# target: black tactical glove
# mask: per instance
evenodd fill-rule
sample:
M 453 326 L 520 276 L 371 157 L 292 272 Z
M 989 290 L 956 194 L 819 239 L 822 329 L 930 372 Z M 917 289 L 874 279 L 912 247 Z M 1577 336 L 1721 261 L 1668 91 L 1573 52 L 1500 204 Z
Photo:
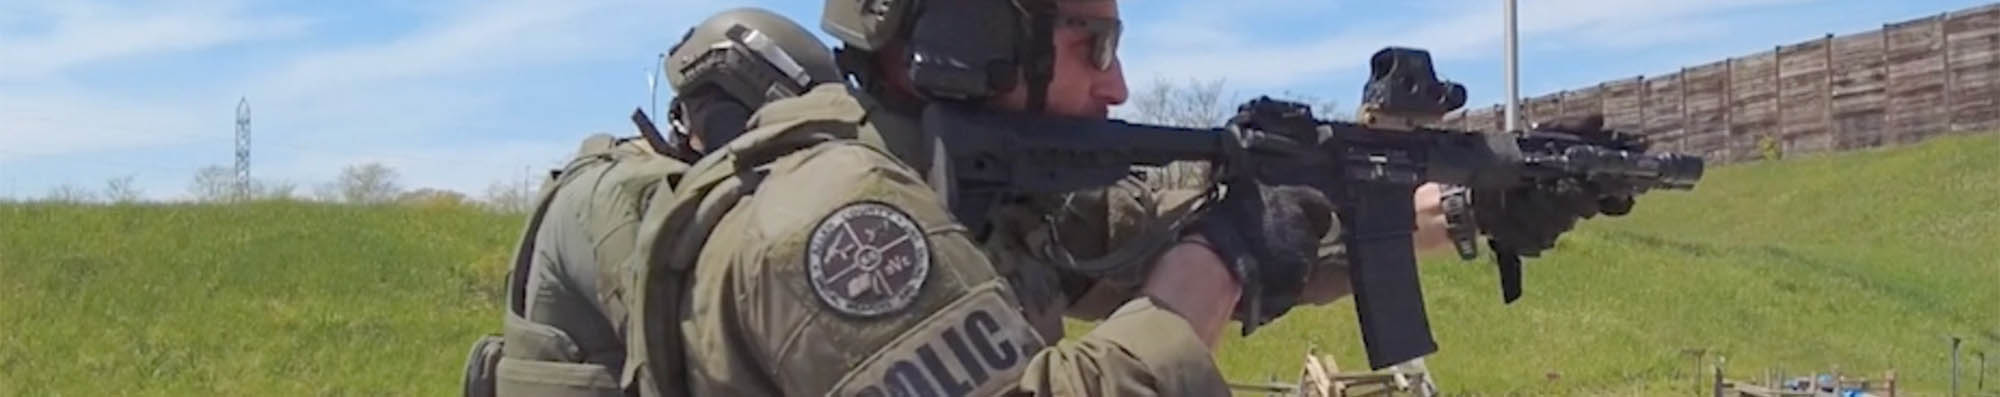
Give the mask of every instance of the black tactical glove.
M 1591 218 L 1602 211 L 1597 199 L 1602 196 L 1587 184 L 1571 179 L 1560 179 L 1548 183 L 1518 186 L 1501 191 L 1474 189 L 1472 199 L 1479 228 L 1489 236 L 1490 244 L 1496 253 L 1538 258 L 1542 251 L 1552 248 L 1561 235 L 1572 229 L 1577 220 Z
M 1478 228 L 1489 236 L 1489 245 L 1498 260 L 1504 301 L 1511 302 L 1520 296 L 1520 257 L 1539 257 L 1542 252 L 1554 247 L 1561 235 L 1571 230 L 1579 220 L 1589 219 L 1598 215 L 1621 216 L 1629 213 L 1634 204 L 1633 189 L 1606 181 L 1595 181 L 1572 177 L 1567 177 L 1498 189 L 1473 189 L 1472 203 Z M 1566 121 L 1543 129 L 1597 139 L 1611 134 L 1602 129 L 1602 118 L 1595 116 Z
M 1235 164 L 1225 164 L 1226 172 L 1219 174 L 1227 189 L 1222 200 L 1209 209 L 1193 229 L 1211 241 L 1218 255 L 1226 261 L 1244 288 L 1233 317 L 1243 324 L 1244 335 L 1287 312 L 1297 301 L 1317 260 L 1323 238 L 1334 226 L 1334 205 L 1321 191 L 1305 184 L 1310 181 L 1300 173 L 1316 166 L 1300 157 L 1318 137 L 1317 126 L 1309 107 L 1298 103 L 1259 98 L 1239 107 L 1229 126 L 1244 151 Z
M 1321 240 L 1332 226 L 1334 206 L 1317 190 L 1304 186 L 1243 183 L 1229 189 L 1223 199 L 1205 213 L 1192 229 L 1207 239 L 1217 255 L 1224 260 L 1243 287 L 1242 295 L 1234 312 L 1235 319 L 1242 322 L 1244 335 L 1282 315 L 1294 305 L 1317 258 Z

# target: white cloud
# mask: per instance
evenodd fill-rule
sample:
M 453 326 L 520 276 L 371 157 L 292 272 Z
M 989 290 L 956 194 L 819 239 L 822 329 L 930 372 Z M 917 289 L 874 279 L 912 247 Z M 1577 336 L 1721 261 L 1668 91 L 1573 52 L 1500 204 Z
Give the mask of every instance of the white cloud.
M 155 100 L 71 89 L 64 76 L 107 62 L 144 61 L 147 57 L 205 50 L 255 40 L 344 34 L 331 26 L 308 25 L 305 17 L 250 14 L 239 0 L 129 3 L 85 0 L 0 3 L 0 109 L 0 164 L 28 157 L 214 141 L 226 147 L 230 127 L 228 113 L 239 93 L 247 93 L 256 109 L 258 175 L 308 184 L 329 180 L 344 165 L 379 159 L 405 173 L 405 183 L 478 193 L 493 180 L 517 177 L 523 167 L 539 170 L 570 151 L 583 132 L 599 126 L 625 126 L 617 116 L 536 138 L 517 130 L 501 139 L 466 130 L 467 125 L 501 125 L 558 119 L 565 115 L 511 114 L 504 106 L 541 91 L 522 87 L 561 73 L 604 73 L 629 76 L 637 88 L 641 64 L 618 70 L 581 66 L 633 59 L 643 62 L 699 18 L 736 3 L 713 0 L 458 1 L 389 6 L 416 8 L 420 24 L 393 37 L 321 48 L 318 40 L 299 40 L 298 56 L 271 60 L 242 79 L 189 88 L 183 97 Z M 1363 66 L 1364 57 L 1386 44 L 1427 47 L 1441 58 L 1498 57 L 1499 19 L 1497 1 L 1423 1 L 1432 13 L 1366 21 L 1340 17 L 1350 3 L 1328 1 L 1236 0 L 1167 2 L 1169 19 L 1128 21 L 1127 69 L 1134 83 L 1154 78 L 1227 78 L 1232 88 L 1277 89 Z M 1732 27 L 1699 18 L 1723 10 L 1803 0 L 1618 0 L 1530 0 L 1522 2 L 1524 38 L 1536 43 L 1619 48 L 1714 37 Z M 1292 31 L 1305 36 L 1255 37 L 1272 21 L 1330 21 Z M 786 13 L 816 32 L 817 7 L 793 7 Z M 29 91 L 7 85 L 12 81 L 33 86 Z M 189 159 L 195 166 L 219 161 Z
M 348 35 L 363 27 L 317 26 L 307 33 L 305 19 L 280 15 L 251 15 L 236 1 L 126 3 L 87 1 L 17 3 L 0 0 L 0 95 L 0 164 L 71 157 L 96 152 L 200 143 L 227 148 L 233 126 L 229 116 L 239 93 L 247 93 L 255 110 L 257 176 L 309 184 L 331 178 L 343 165 L 381 159 L 405 172 L 407 183 L 480 193 L 488 182 L 517 175 L 522 167 L 548 168 L 542 159 L 566 155 L 590 125 L 549 134 L 545 141 L 501 141 L 465 126 L 547 122 L 551 115 L 511 113 L 501 102 L 534 96 L 537 77 L 596 70 L 576 66 L 624 58 L 643 59 L 667 46 L 686 26 L 726 5 L 706 0 L 470 1 L 387 6 L 422 15 L 408 33 L 354 43 Z M 69 76 L 107 62 L 145 63 L 154 57 L 183 54 L 274 36 L 300 45 L 247 71 L 244 77 L 187 87 L 172 98 L 146 99 L 112 91 L 77 90 Z M 220 158 L 181 160 L 180 169 L 227 162 Z M 75 170 L 77 180 L 92 181 L 113 170 Z M 641 64 L 614 72 L 638 78 Z M 600 125 L 624 126 L 622 118 L 609 118 Z M 322 42 L 349 43 L 328 48 Z M 576 98 L 587 103 L 606 98 Z
M 598 41 L 584 40 L 576 34 L 588 23 L 580 18 L 593 8 L 603 6 L 602 2 L 584 1 L 566 2 L 510 1 L 464 10 L 465 14 L 445 14 L 446 21 L 385 43 L 373 43 L 314 53 L 296 60 L 252 84 L 281 98 L 317 96 L 351 87 L 436 78 L 527 63 L 560 62 L 566 57 L 589 53 Z
M 60 1 L 56 2 L 13 2 L 0 4 L 0 14 L 14 16 L 0 22 L 0 68 L 0 163 L 35 156 L 121 149 L 229 138 L 228 114 L 236 98 L 214 98 L 150 101 L 130 98 L 119 93 L 83 90 L 70 80 L 79 69 L 109 62 L 140 62 L 147 56 L 199 51 L 231 44 L 282 37 L 303 31 L 305 20 L 281 15 L 249 15 L 243 3 L 233 1 L 173 2 L 138 4 Z M 190 92 L 209 92 L 204 88 L 189 88 Z
M 0 35 L 0 59 L 8 60 L 0 70 L 0 82 L 41 80 L 56 76 L 73 67 L 135 56 L 195 50 L 244 41 L 283 36 L 300 32 L 305 26 L 303 20 L 280 16 L 249 16 L 244 14 L 243 5 L 236 1 L 170 2 L 137 5 L 127 4 L 114 5 L 81 1 L 47 1 L 10 4 L 0 11 L 18 17 L 7 24 L 44 23 L 48 27 L 29 32 Z
M 258 103 L 273 110 L 292 140 L 337 139 L 343 140 L 404 138 L 453 133 L 449 129 L 483 117 L 495 117 L 495 107 L 505 98 L 519 98 L 523 91 L 512 87 L 538 82 L 536 77 L 561 72 L 560 67 L 644 54 L 678 34 L 647 31 L 655 22 L 692 17 L 668 11 L 677 7 L 696 8 L 701 0 L 655 1 L 591 0 L 571 1 L 537 1 L 476 2 L 465 7 L 439 7 L 437 21 L 388 40 L 307 53 L 251 78 L 245 85 Z M 526 118 L 530 115 L 499 115 Z
M 1130 75 L 1143 82 L 1155 76 L 1203 79 L 1226 79 L 1236 86 L 1271 88 L 1295 84 L 1321 76 L 1362 67 L 1368 55 L 1385 46 L 1411 46 L 1430 50 L 1439 59 L 1497 58 L 1500 54 L 1502 11 L 1497 1 L 1462 1 L 1434 5 L 1442 14 L 1411 15 L 1391 20 L 1360 21 L 1345 19 L 1352 25 L 1339 27 L 1337 22 L 1286 31 L 1313 36 L 1300 40 L 1261 41 L 1236 35 L 1209 34 L 1254 25 L 1252 21 L 1208 17 L 1182 18 L 1167 29 L 1140 30 L 1134 34 L 1159 35 L 1168 39 L 1136 37 L 1132 40 L 1145 46 L 1126 53 L 1134 55 L 1126 63 Z M 1545 0 L 1520 3 L 1520 29 L 1525 46 L 1551 44 L 1576 48 L 1625 48 L 1717 36 L 1730 27 L 1700 19 L 1721 11 L 1810 0 L 1725 0 L 1703 1 L 1667 0 Z M 1200 40 L 1174 40 L 1189 33 L 1208 37 Z
M 189 111 L 193 104 L 159 104 L 134 102 L 113 97 L 42 92 L 28 95 L 0 93 L 0 162 L 35 156 L 143 147 L 166 144 L 210 141 L 229 142 L 231 127 L 227 118 L 229 105 L 221 105 L 208 111 Z
M 646 59 L 678 37 L 680 30 L 721 6 L 705 0 L 642 1 L 638 0 L 589 0 L 581 1 L 515 1 L 471 4 L 464 8 L 442 9 L 439 21 L 390 40 L 313 53 L 288 62 L 253 79 L 253 87 L 263 93 L 285 133 L 283 150 L 294 152 L 273 173 L 297 180 L 329 180 L 343 166 L 376 160 L 402 171 L 408 185 L 446 188 L 476 195 L 491 181 L 516 178 L 524 167 L 540 172 L 571 151 L 591 128 L 627 125 L 622 118 L 605 117 L 602 123 L 569 127 L 542 135 L 512 125 L 541 121 L 558 115 L 509 113 L 501 107 L 535 92 L 518 86 L 538 83 L 538 77 L 579 70 L 576 66 L 613 59 Z M 608 72 L 639 77 L 640 65 Z M 499 130 L 467 131 L 467 125 L 500 125 Z M 517 141 L 499 141 L 501 136 L 534 135 Z M 606 98 L 574 98 L 578 101 L 600 101 Z M 623 115 L 613 108 L 604 114 Z

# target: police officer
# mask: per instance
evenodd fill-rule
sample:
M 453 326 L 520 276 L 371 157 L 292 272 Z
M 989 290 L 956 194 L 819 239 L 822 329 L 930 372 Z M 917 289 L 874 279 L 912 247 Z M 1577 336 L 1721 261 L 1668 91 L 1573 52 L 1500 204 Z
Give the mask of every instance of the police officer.
M 632 253 L 639 213 L 653 192 L 671 192 L 670 181 L 708 149 L 739 136 L 751 110 L 769 101 L 800 94 L 812 85 L 840 80 L 830 51 L 804 28 L 786 18 L 763 9 L 741 8 L 720 12 L 688 30 L 664 62 L 670 85 L 677 94 L 671 103 L 670 120 L 674 133 L 653 143 L 635 137 L 616 139 L 604 134 L 593 135 L 548 186 L 524 237 L 510 281 L 509 311 L 496 365 L 497 395 L 620 395 L 625 387 L 618 379 L 625 362 L 626 286 L 624 267 Z M 479 382 L 468 379 L 469 389 Z
M 635 276 L 643 291 L 629 301 L 638 315 L 627 372 L 644 375 L 651 393 L 666 395 L 1227 395 L 1227 388 L 1208 356 L 1221 328 L 1232 318 L 1268 319 L 1268 313 L 1245 315 L 1236 311 L 1244 282 L 1220 257 L 1250 254 L 1275 264 L 1305 267 L 1330 227 L 1329 208 L 1314 192 L 1273 186 L 1261 206 L 1218 204 L 1216 208 L 1264 208 L 1287 214 L 1221 211 L 1190 226 L 1168 228 L 1166 244 L 1138 255 L 1142 265 L 1121 274 L 1083 274 L 1088 266 L 1048 270 L 1008 261 L 1013 251 L 996 249 L 950 216 L 939 192 L 950 188 L 937 139 L 914 127 L 912 115 L 928 98 L 978 102 L 997 110 L 1101 118 L 1127 95 L 1114 51 L 1120 28 L 1115 1 L 973 0 L 928 3 L 828 1 L 821 26 L 847 44 L 836 57 L 864 85 L 859 92 L 839 84 L 820 85 L 799 98 L 776 101 L 756 111 L 743 135 L 695 166 L 668 197 L 654 200 L 640 227 L 639 252 L 647 257 Z M 1071 343 L 1051 344 L 1061 334 L 1037 325 L 1102 291 L 1090 276 L 1125 277 L 1131 294 L 1107 293 L 1116 302 L 1099 327 Z M 1109 232 L 1083 237 L 1112 241 L 1102 253 L 1116 254 L 1128 246 L 1115 234 L 1133 229 L 1104 208 L 1055 207 Z M 1110 207 L 1137 202 L 1136 224 L 1181 210 L 1156 206 L 1159 189 L 1095 191 Z M 1259 252 L 1208 240 L 1219 235 L 1281 236 Z M 979 52 L 992 58 L 926 57 L 916 45 Z M 1273 231 L 1246 227 L 1245 218 L 1260 218 Z M 1138 237 L 1154 237 L 1154 229 L 1142 226 Z M 1026 215 L 1051 215 L 1031 206 Z
M 646 291 L 631 301 L 643 318 L 632 331 L 649 339 L 635 344 L 628 370 L 646 375 L 663 395 L 992 395 L 1008 393 L 1129 395 L 1145 391 L 1215 395 L 1227 392 L 1206 347 L 1216 331 L 1200 331 L 1183 318 L 1199 318 L 1219 329 L 1234 305 L 1232 276 L 1199 246 L 1155 256 L 1154 270 L 1140 281 L 1154 295 L 1180 294 L 1174 299 L 1135 298 L 1075 344 L 1050 345 L 1059 334 L 1038 332 L 1029 317 L 1046 317 L 1051 308 L 1029 307 L 1059 293 L 1023 300 L 1023 296 L 1070 288 L 1061 274 L 1044 274 L 1016 282 L 992 259 L 973 233 L 953 220 L 940 196 L 940 147 L 908 118 L 922 102 L 909 78 L 911 56 L 886 47 L 855 47 L 855 43 L 887 44 L 901 41 L 905 30 L 892 25 L 878 32 L 853 32 L 850 22 L 865 19 L 889 24 L 922 23 L 908 3 L 830 1 L 823 27 L 859 51 L 839 55 L 869 88 L 860 93 L 838 84 L 820 85 L 802 97 L 773 102 L 758 110 L 744 134 L 691 169 L 669 198 L 657 200 L 641 225 L 640 251 L 653 253 L 638 278 Z M 1098 118 L 1127 95 L 1115 62 L 1091 55 L 1117 34 L 1115 2 L 1063 2 L 1039 36 L 1053 47 L 1037 51 L 1046 69 L 992 100 L 996 107 Z M 967 27 L 1006 26 L 1014 11 L 1000 0 L 983 9 L 955 9 L 978 2 L 928 3 L 927 12 L 961 11 L 959 19 L 937 18 L 930 22 Z M 980 37 L 958 37 L 979 44 Z

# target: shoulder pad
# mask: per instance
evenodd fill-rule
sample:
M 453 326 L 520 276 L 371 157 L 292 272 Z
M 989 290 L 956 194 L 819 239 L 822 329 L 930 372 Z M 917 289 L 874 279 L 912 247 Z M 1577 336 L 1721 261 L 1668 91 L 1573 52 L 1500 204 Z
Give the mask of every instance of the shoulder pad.
M 841 139 L 855 139 L 859 126 L 867 117 L 867 111 L 844 85 L 826 82 L 803 95 L 771 102 L 758 110 L 748 121 L 745 133 L 733 140 L 721 150 L 733 153 L 739 158 L 735 161 L 757 164 L 773 159 L 778 156 L 828 140 Z
M 593 133 L 584 139 L 580 144 L 573 157 L 582 157 L 594 155 L 608 151 L 617 146 L 618 140 L 609 134 L 601 133 Z
M 754 137 L 759 131 L 768 134 L 781 133 L 799 125 L 816 122 L 859 123 L 865 119 L 868 111 L 856 94 L 843 85 L 832 83 L 817 86 L 803 95 L 772 102 L 758 109 L 747 121 L 747 130 L 744 136 L 732 141 L 732 145 L 760 140 Z

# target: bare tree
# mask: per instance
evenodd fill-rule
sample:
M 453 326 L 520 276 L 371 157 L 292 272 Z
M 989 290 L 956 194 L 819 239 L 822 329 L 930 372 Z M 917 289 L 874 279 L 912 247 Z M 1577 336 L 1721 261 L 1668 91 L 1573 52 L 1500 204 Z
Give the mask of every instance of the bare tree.
M 1183 86 L 1163 79 L 1157 79 L 1151 86 L 1130 101 L 1136 122 L 1194 128 L 1216 127 L 1224 123 L 1234 112 L 1233 104 L 1226 102 L 1223 93 L 1224 81 L 1219 79 L 1207 81 L 1189 80 Z
M 94 194 L 88 190 L 80 187 L 68 184 L 64 184 L 51 189 L 44 200 L 49 202 L 79 204 L 88 203 L 95 201 Z
M 510 213 L 524 213 L 532 210 L 538 197 L 535 185 L 524 175 L 522 179 L 510 181 L 497 181 L 489 185 L 485 195 L 484 204 L 491 210 Z
M 217 165 L 210 165 L 199 169 L 189 187 L 189 192 L 198 202 L 223 202 L 235 200 L 238 191 L 234 172 L 229 168 Z
M 402 188 L 396 180 L 398 176 L 394 170 L 378 162 L 346 166 L 335 181 L 322 185 L 318 195 L 322 198 L 346 203 L 371 204 L 391 202 L 401 194 Z
M 290 200 L 296 198 L 296 193 L 297 185 L 289 181 L 271 181 L 257 180 L 253 178 L 252 185 L 252 194 L 254 198 L 262 200 Z
M 140 201 L 142 194 L 139 189 L 134 186 L 134 178 L 132 175 L 108 180 L 104 194 L 104 198 L 110 202 L 124 204 Z
M 421 188 L 399 195 L 396 200 L 400 203 L 419 205 L 448 206 L 458 206 L 470 202 L 466 195 L 455 191 L 432 188 Z
M 1324 120 L 1354 121 L 1353 110 L 1340 108 L 1337 100 L 1325 98 L 1316 95 L 1286 91 L 1280 94 L 1271 96 L 1274 98 L 1304 104 L 1310 106 L 1315 117 Z
M 336 187 L 334 183 L 329 182 L 324 184 L 317 185 L 311 196 L 314 201 L 333 203 L 341 202 L 342 198 L 340 190 Z
M 1226 123 L 1235 113 L 1239 98 L 1225 95 L 1225 82 L 1221 79 L 1204 81 L 1190 79 L 1182 85 L 1161 78 L 1130 100 L 1133 121 L 1144 123 L 1196 128 L 1216 127 Z M 1353 120 L 1352 110 L 1340 108 L 1338 101 L 1309 94 L 1287 91 L 1283 93 L 1268 96 L 1277 99 L 1310 105 L 1316 117 L 1325 120 Z
M 189 187 L 189 192 L 197 202 L 237 202 L 255 200 L 288 200 L 297 198 L 297 186 L 294 182 L 279 180 L 267 180 L 252 178 L 248 183 L 239 185 L 232 169 L 224 166 L 212 165 L 199 169 Z M 242 190 L 247 187 L 247 191 Z

